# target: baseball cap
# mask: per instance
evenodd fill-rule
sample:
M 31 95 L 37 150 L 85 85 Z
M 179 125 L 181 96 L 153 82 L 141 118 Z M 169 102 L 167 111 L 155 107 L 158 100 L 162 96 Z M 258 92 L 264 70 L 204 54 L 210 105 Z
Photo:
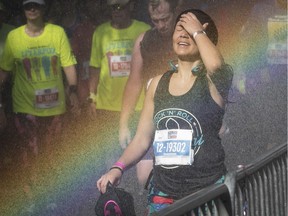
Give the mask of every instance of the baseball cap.
M 117 4 L 124 5 L 128 3 L 130 1 L 128 0 L 107 0 L 107 4 L 109 5 L 113 5 Z
M 29 3 L 35 3 L 41 5 L 45 5 L 45 1 L 43 0 L 24 0 L 23 3 L 23 5 L 25 5 Z
M 110 183 L 107 186 L 105 194 L 101 194 L 97 201 L 95 206 L 95 210 L 96 216 L 108 216 L 106 215 L 113 216 L 136 216 L 134 205 L 134 200 L 131 194 L 125 191 L 124 189 L 115 187 Z

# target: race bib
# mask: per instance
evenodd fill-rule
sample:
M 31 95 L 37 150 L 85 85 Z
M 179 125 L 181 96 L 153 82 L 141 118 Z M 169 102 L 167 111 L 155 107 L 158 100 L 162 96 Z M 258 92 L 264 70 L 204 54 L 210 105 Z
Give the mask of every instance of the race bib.
M 51 108 L 55 107 L 59 105 L 59 92 L 57 88 L 52 88 L 50 89 L 44 89 L 36 90 L 35 93 L 35 107 L 38 108 L 43 109 L 47 108 Z
M 287 16 L 276 16 L 268 19 L 268 33 L 269 41 L 267 51 L 267 59 L 269 64 L 287 64 L 287 20 L 288 22 Z
M 126 55 L 122 56 L 110 56 L 110 73 L 111 77 L 118 77 L 129 76 L 130 72 L 131 55 Z
M 155 157 L 155 165 L 192 165 L 194 158 L 194 152 L 192 148 L 192 130 L 173 129 L 171 130 L 156 130 L 153 144 L 153 148 Z

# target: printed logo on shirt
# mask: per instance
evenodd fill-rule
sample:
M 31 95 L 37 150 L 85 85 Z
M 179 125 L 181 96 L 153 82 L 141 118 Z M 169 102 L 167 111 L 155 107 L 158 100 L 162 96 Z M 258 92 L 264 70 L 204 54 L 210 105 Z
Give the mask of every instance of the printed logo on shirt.
M 168 134 L 168 139 L 176 139 L 177 137 L 177 131 L 169 131 Z
M 28 80 L 32 82 L 44 82 L 54 80 L 58 78 L 60 73 L 59 72 L 59 61 L 54 48 L 44 47 L 34 47 L 24 51 L 22 54 L 22 60 L 20 63 Z

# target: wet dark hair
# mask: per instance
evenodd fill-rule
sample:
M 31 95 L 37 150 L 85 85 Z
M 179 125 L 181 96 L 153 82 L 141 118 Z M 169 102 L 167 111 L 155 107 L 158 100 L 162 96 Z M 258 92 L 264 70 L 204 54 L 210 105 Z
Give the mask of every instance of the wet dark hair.
M 208 23 L 208 25 L 205 31 L 209 39 L 216 45 L 218 41 L 218 31 L 216 26 L 214 22 L 210 16 L 204 12 L 198 9 L 189 9 L 182 12 L 178 15 L 175 23 L 175 27 L 178 22 L 183 14 L 185 14 L 189 12 L 193 13 L 195 15 L 202 25 L 206 23 Z
M 174 13 L 176 9 L 178 4 L 178 0 L 165 0 L 169 5 L 169 10 Z M 149 0 L 149 4 L 151 5 L 153 10 L 155 10 L 160 4 L 160 0 Z

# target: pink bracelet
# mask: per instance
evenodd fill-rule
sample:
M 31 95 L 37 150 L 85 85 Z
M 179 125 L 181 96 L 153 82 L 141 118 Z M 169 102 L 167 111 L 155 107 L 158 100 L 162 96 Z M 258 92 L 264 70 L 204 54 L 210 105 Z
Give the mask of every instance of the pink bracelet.
M 126 167 L 124 163 L 117 161 L 118 162 L 114 163 L 114 167 L 115 166 L 119 167 L 124 171 Z

